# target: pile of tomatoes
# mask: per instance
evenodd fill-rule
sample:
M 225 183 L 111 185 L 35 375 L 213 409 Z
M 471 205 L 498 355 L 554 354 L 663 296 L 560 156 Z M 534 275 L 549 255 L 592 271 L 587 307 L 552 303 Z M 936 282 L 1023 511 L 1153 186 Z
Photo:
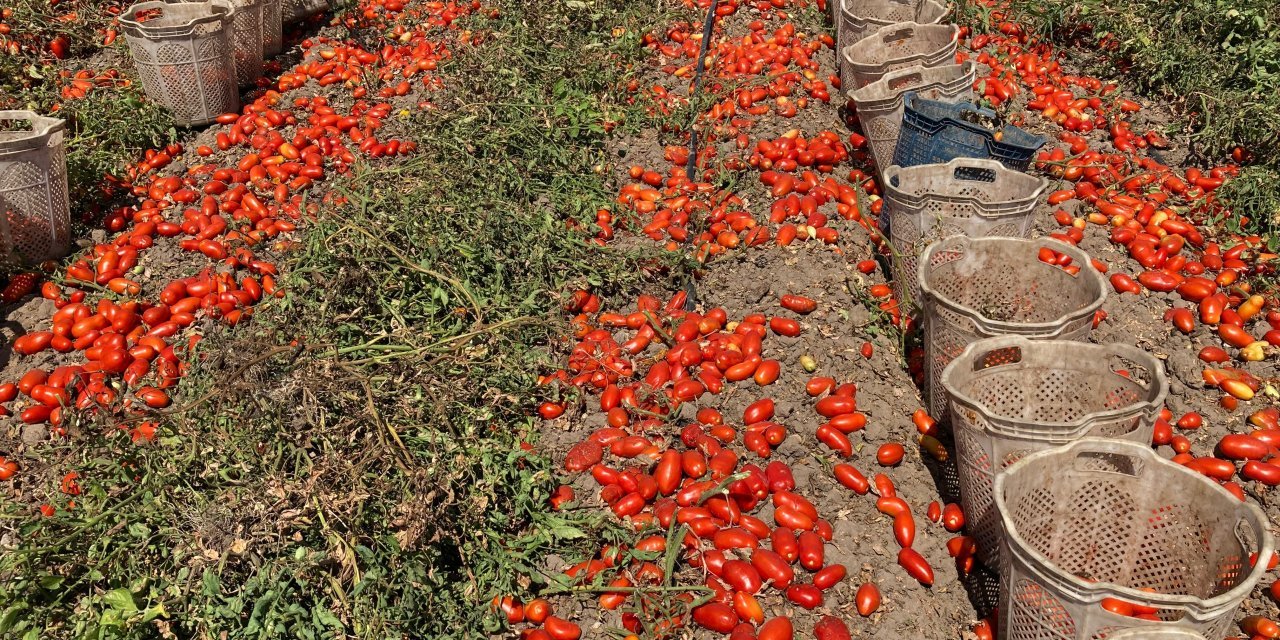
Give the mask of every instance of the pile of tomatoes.
M 58 282 L 44 282 L 39 293 L 57 308 L 46 327 L 33 327 L 13 342 L 18 356 L 55 364 L 32 368 L 15 380 L 0 385 L 0 411 L 29 424 L 47 424 L 52 435 L 63 435 L 72 421 L 90 419 L 118 422 L 134 439 L 148 440 L 155 435 L 155 423 L 143 421 L 151 411 L 170 406 L 172 393 L 187 370 L 191 350 L 211 325 L 235 325 L 252 315 L 257 303 L 284 295 L 277 284 L 276 258 L 292 246 L 287 238 L 319 209 L 318 187 L 335 175 L 346 175 L 358 157 L 376 158 L 413 154 L 416 144 L 385 132 L 394 101 L 415 93 L 425 105 L 427 93 L 440 85 L 431 72 L 450 52 L 444 42 L 430 39 L 435 28 L 451 28 L 456 19 L 479 8 L 479 3 L 425 3 L 404 20 L 381 2 L 369 2 L 367 14 L 348 15 L 349 25 L 390 30 L 397 38 L 374 52 L 353 43 L 318 37 L 302 41 L 303 59 L 238 112 L 221 116 L 200 145 L 174 145 L 147 152 L 144 159 L 115 179 L 114 188 L 127 190 L 137 201 L 106 213 L 104 225 L 114 236 L 70 262 Z M 189 274 L 164 282 L 148 276 L 148 256 L 158 244 L 178 249 L 186 263 L 164 267 Z M 3 292 L 6 303 L 22 298 L 35 285 L 35 274 L 17 276 Z

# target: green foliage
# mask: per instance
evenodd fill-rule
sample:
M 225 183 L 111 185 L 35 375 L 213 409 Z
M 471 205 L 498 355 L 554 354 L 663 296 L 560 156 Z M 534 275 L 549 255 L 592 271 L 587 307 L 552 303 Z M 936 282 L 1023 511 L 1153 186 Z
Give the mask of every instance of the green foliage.
M 1141 93 L 1170 101 L 1192 124 L 1198 154 L 1211 161 L 1221 159 L 1238 144 L 1257 155 L 1257 164 L 1250 171 L 1252 185 L 1224 189 L 1222 196 L 1237 215 L 1252 219 L 1251 230 L 1273 234 L 1278 230 L 1276 202 L 1280 199 L 1280 4 L 1270 0 L 1190 0 L 1183 2 L 1145 0 L 1011 0 L 1013 11 L 1040 34 L 1060 41 L 1081 41 L 1102 54 L 1098 61 L 1110 69 L 1119 68 Z
M 34 491 L 60 508 L 53 518 L 33 517 L 31 504 L 0 505 L 0 521 L 16 546 L 0 556 L 0 636 L 24 638 L 325 638 L 484 637 L 500 628 L 487 603 L 495 594 L 527 594 L 553 582 L 541 565 L 550 553 L 573 560 L 628 535 L 596 510 L 550 511 L 548 500 L 556 484 L 552 461 L 525 451 L 521 444 L 539 438 L 532 408 L 552 390 L 536 384 L 569 328 L 555 321 L 563 293 L 592 283 L 606 294 L 637 288 L 648 268 L 682 269 L 658 255 L 599 248 L 565 224 L 572 219 L 589 228 L 597 209 L 611 203 L 602 119 L 627 109 L 614 94 L 645 25 L 666 19 L 640 0 L 608 3 L 506 1 L 496 25 L 477 19 L 476 31 L 495 30 L 481 45 L 455 45 L 443 92 L 430 96 L 439 108 L 389 119 L 387 126 L 419 141 L 419 150 L 410 161 L 365 166 L 333 190 L 348 204 L 324 209 L 284 268 L 287 297 L 260 306 L 253 322 L 228 336 L 206 338 L 195 368 L 153 446 L 133 446 L 124 432 L 105 427 L 70 444 L 39 449 L 51 467 L 77 469 L 84 492 L 71 509 L 53 484 Z

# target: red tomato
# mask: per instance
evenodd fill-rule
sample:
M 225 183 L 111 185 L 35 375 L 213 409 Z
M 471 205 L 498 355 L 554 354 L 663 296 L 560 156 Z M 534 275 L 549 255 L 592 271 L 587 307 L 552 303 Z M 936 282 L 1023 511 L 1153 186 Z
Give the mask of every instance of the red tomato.
M 757 640 L 792 640 L 794 636 L 793 626 L 790 618 L 783 616 L 778 616 L 770 619 L 762 624 L 756 634 Z
M 877 462 L 883 466 L 895 466 L 901 463 L 905 454 L 905 450 L 902 444 L 896 443 L 887 443 L 880 446 L 877 452 Z
M 814 627 L 814 635 L 816 640 L 851 640 L 851 635 L 847 627 L 843 621 L 833 616 L 828 615 L 822 617 Z
M 908 546 L 899 551 L 898 558 L 899 563 L 911 577 L 917 580 L 925 586 L 931 586 L 934 581 L 934 576 L 933 569 L 921 554 Z
M 710 602 L 693 609 L 692 615 L 694 622 L 706 629 L 722 633 L 729 633 L 739 622 L 739 618 L 732 608 L 727 605 L 716 602 Z
M 869 616 L 877 610 L 881 603 L 881 595 L 877 586 L 873 583 L 864 583 L 857 591 L 855 597 L 855 602 L 858 613 L 865 617 Z
M 784 593 L 787 599 L 798 606 L 810 610 L 822 605 L 824 600 L 822 591 L 813 585 L 809 584 L 793 584 L 786 589 Z

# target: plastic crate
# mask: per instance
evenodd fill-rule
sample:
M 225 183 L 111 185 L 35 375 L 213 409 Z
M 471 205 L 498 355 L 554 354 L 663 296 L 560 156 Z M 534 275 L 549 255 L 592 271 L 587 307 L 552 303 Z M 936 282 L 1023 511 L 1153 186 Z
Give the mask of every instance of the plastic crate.
M 231 10 L 229 6 L 210 2 L 169 4 L 160 0 L 152 0 L 131 6 L 119 19 L 147 95 L 170 110 L 177 125 L 200 125 L 212 122 L 218 115 L 239 110 L 239 98 L 236 86 L 236 69 L 232 43 Z
M 993 159 L 1014 170 L 1025 171 L 1037 150 L 1046 143 L 1045 139 L 1016 127 L 999 123 L 995 112 L 966 103 L 953 104 L 924 98 L 908 92 L 904 97 L 904 111 L 901 132 L 895 151 L 893 163 L 904 167 L 925 164 L 943 163 L 958 157 Z
M 840 49 L 839 72 L 843 87 L 850 91 L 867 86 L 892 71 L 914 66 L 930 68 L 954 63 L 959 27 L 955 25 L 924 25 L 913 22 L 904 22 L 884 26 L 862 39 Z
M 904 93 L 911 91 L 926 98 L 948 102 L 970 101 L 973 96 L 972 88 L 976 74 L 974 62 L 968 61 L 959 65 L 947 65 L 930 68 L 915 66 L 889 72 L 879 80 L 847 94 L 854 103 L 857 116 L 877 168 L 882 170 L 891 165 L 902 123 Z
M 0 260 L 11 266 L 32 266 L 44 261 L 64 257 L 70 246 L 69 203 L 64 141 L 65 121 L 41 116 L 29 111 L 0 111 Z
M 1000 519 L 994 508 L 992 491 L 994 475 L 1027 455 L 1089 437 L 1115 438 L 1150 445 L 1153 429 L 1167 394 L 1168 381 L 1160 361 L 1141 349 L 1124 344 L 1094 344 L 1055 340 L 1032 340 L 1019 336 L 1002 336 L 974 342 L 944 369 L 940 381 L 949 398 L 952 435 L 955 440 L 958 477 L 967 530 L 978 542 L 978 559 L 993 568 L 998 564 L 1002 534 Z
M 327 11 L 330 7 L 328 0 L 281 0 L 281 10 L 282 22 L 286 24 L 298 22 L 317 14 Z
M 1107 288 L 1103 276 L 1089 264 L 1089 256 L 1080 249 L 1052 239 L 978 238 L 953 236 L 929 245 L 920 259 L 917 274 L 921 289 L 928 409 L 937 420 L 947 422 L 947 394 L 940 382 L 944 368 L 972 343 L 984 338 L 1005 335 L 1019 335 L 1037 339 L 1086 340 L 1091 330 L 1094 312 L 1104 303 Z M 1048 264 L 1038 259 L 1041 248 L 1067 255 L 1079 270 L 1074 273 L 1061 266 Z
M 948 3 L 937 0 L 855 0 L 840 0 L 839 16 L 836 21 L 837 31 L 836 45 L 839 50 L 860 40 L 881 27 L 902 22 L 914 22 L 918 24 L 939 24 L 949 11 Z
M 1048 180 L 1008 169 L 996 161 L 958 158 L 947 163 L 905 167 L 891 166 L 883 171 L 881 183 L 884 197 L 881 227 L 888 230 L 893 249 L 892 268 L 895 296 L 904 309 L 920 303 L 920 292 L 916 277 L 918 258 L 929 243 L 953 235 L 973 237 L 1030 237 L 1033 211 L 1049 184 Z
M 264 58 L 278 55 L 283 49 L 282 19 L 281 12 L 281 0 L 261 0 L 263 16 L 263 50 Z
M 1110 632 L 1136 627 L 1188 629 L 1214 639 L 1224 637 L 1232 627 L 1238 606 L 1264 575 L 1274 547 L 1265 514 L 1255 505 L 1239 500 L 1216 482 L 1186 467 L 1161 458 L 1150 446 L 1126 441 L 1090 438 L 1028 456 L 995 477 L 995 503 L 1005 531 L 999 626 L 1003 640 L 1090 640 L 1109 637 Z M 1101 601 L 1110 598 L 1152 609 L 1161 623 L 1122 615 L 1103 609 Z

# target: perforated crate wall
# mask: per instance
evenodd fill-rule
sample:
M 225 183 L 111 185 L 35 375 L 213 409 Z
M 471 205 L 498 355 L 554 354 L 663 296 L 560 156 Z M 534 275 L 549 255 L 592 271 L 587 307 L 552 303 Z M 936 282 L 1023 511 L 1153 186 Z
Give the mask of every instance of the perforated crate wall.
M 29 111 L 0 111 L 0 260 L 15 266 L 33 266 L 43 261 L 63 257 L 70 247 L 70 217 L 64 141 L 65 122 L 59 119 L 44 117 Z

